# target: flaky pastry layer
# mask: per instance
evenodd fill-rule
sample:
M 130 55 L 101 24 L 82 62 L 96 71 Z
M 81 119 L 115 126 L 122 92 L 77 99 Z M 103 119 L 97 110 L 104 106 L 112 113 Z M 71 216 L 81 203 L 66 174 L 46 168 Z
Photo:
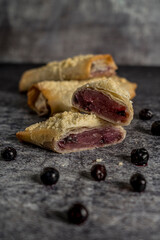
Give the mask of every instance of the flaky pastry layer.
M 79 87 L 87 83 L 90 80 L 85 80 L 87 81 L 48 81 L 40 82 L 32 86 L 32 87 L 28 92 L 28 104 L 31 109 L 35 111 L 40 115 L 46 115 L 44 109 L 43 105 L 41 103 L 37 104 L 40 94 L 42 94 L 44 98 L 43 101 L 45 100 L 46 105 L 48 105 L 50 109 L 49 111 L 51 116 L 55 113 L 66 111 L 68 111 L 72 108 L 71 100 L 73 92 Z
M 119 83 L 121 87 L 125 89 L 125 90 L 129 92 L 130 96 L 130 99 L 133 99 L 136 95 L 137 84 L 129 81 L 125 78 L 117 76 L 113 76 L 112 78 Z
M 21 92 L 26 91 L 35 83 L 40 82 L 46 80 L 53 80 L 58 81 L 74 79 L 75 80 L 83 80 L 95 77 L 95 73 L 97 74 L 96 77 L 101 76 L 110 76 L 115 74 L 115 69 L 116 71 L 117 67 L 111 55 L 107 54 L 103 55 L 93 55 L 89 54 L 91 55 L 81 55 L 61 61 L 57 62 L 58 61 L 51 62 L 46 65 L 42 67 L 29 70 L 23 73 L 19 85 L 19 89 Z M 99 70 L 95 70 L 96 66 L 96 65 L 101 69 Z M 100 68 L 100 64 L 102 64 L 102 69 Z M 104 69 L 105 65 L 106 67 L 106 72 Z M 92 74 L 93 69 L 94 71 Z

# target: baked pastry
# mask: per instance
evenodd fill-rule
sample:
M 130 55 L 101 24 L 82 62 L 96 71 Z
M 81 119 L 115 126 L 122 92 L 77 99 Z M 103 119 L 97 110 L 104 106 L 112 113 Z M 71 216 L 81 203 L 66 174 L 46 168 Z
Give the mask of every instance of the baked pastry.
M 107 79 L 104 77 L 102 78 L 95 78 L 91 80 L 79 81 L 73 81 L 75 80 L 67 81 L 45 81 L 34 84 L 28 92 L 28 104 L 30 108 L 36 112 L 40 116 L 47 115 L 51 115 L 51 116 L 55 113 L 59 112 L 68 111 L 70 110 L 72 105 L 71 100 L 74 91 L 78 88 L 84 85 L 89 82 L 94 81 L 100 81 L 103 79 Z M 125 90 L 129 90 L 132 97 L 135 96 L 135 88 L 136 84 L 128 81 L 126 79 L 115 76 L 111 78 L 119 83 L 121 87 L 127 89 Z
M 59 113 L 50 118 L 46 121 L 39 123 L 34 124 L 27 128 L 23 131 L 16 134 L 17 138 L 21 141 L 32 143 L 41 147 L 45 148 L 61 153 L 66 153 L 79 151 L 97 148 L 115 144 L 122 142 L 126 135 L 126 131 L 120 126 L 116 126 L 112 124 L 100 119 L 92 114 L 83 114 L 75 112 L 62 112 L 64 113 Z
M 77 89 L 74 93 L 72 97 L 72 106 L 76 108 L 80 111 L 88 113 L 93 113 L 100 118 L 101 118 L 109 122 L 120 125 L 129 125 L 133 117 L 133 110 L 132 103 L 129 98 L 130 98 L 130 96 L 128 92 L 123 88 L 121 88 L 119 83 L 110 78 L 107 79 L 98 81 L 96 81 L 88 83 Z
M 123 88 L 128 91 L 130 95 L 130 99 L 133 99 L 136 95 L 137 84 L 129 81 L 125 78 L 124 78 L 117 76 L 112 76 L 112 80 L 113 79 L 119 83 L 121 87 L 122 88 Z
M 36 112 L 39 116 L 50 115 L 52 116 L 55 113 L 66 111 L 70 110 L 72 106 L 71 103 L 71 99 L 74 91 L 79 87 L 87 83 L 89 80 L 85 81 L 45 81 L 34 84 L 28 92 L 28 104 L 30 108 Z
M 24 73 L 21 78 L 19 85 L 19 90 L 23 92 L 24 91 L 26 91 L 35 83 L 46 80 L 68 80 L 72 79 L 77 80 L 83 80 L 92 78 L 96 77 L 107 76 L 115 75 L 115 71 L 117 67 L 111 55 L 107 54 L 105 55 L 84 55 L 76 56 L 72 58 L 69 58 L 65 60 L 57 62 L 58 61 L 51 62 L 44 66 L 39 68 L 29 70 L 25 72 Z

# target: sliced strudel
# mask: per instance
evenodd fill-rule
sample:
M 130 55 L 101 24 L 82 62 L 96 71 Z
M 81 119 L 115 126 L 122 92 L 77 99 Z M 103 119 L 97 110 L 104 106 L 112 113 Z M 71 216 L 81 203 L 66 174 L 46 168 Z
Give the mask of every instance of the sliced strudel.
M 61 153 L 66 153 L 79 151 L 97 148 L 115 144 L 122 142 L 125 137 L 126 133 L 124 129 L 120 126 L 117 126 L 100 119 L 92 114 L 83 114 L 75 112 L 65 112 L 63 113 L 59 113 L 50 118 L 46 121 L 39 123 L 34 124 L 27 128 L 23 131 L 16 134 L 17 138 L 21 141 L 32 143 L 41 147 L 45 148 Z
M 76 89 L 84 85 L 89 82 L 94 81 L 99 81 L 107 79 L 104 77 L 102 78 L 95 78 L 91 80 L 81 81 L 45 81 L 34 84 L 28 92 L 28 104 L 30 108 L 36 112 L 40 116 L 47 115 L 51 115 L 51 116 L 55 113 L 59 112 L 68 111 L 70 110 L 72 106 L 71 99 L 73 94 Z M 113 81 L 119 82 L 120 86 L 125 89 L 131 91 L 129 92 L 132 97 L 135 96 L 135 83 L 132 83 L 123 78 L 117 77 L 112 77 Z
M 120 87 L 120 85 L 111 78 L 107 78 L 109 79 L 97 81 L 89 83 L 77 89 L 74 93 L 72 99 L 72 105 L 79 110 L 88 113 L 93 113 L 97 115 L 99 117 L 109 122 L 120 125 L 129 125 L 133 117 L 133 110 L 132 103 L 129 98 L 130 98 L 129 92 L 125 90 L 126 89 Z

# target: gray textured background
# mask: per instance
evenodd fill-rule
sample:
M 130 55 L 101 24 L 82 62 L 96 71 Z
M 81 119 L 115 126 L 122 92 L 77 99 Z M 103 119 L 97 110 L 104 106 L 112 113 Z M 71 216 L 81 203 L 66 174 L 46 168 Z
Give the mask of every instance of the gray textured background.
M 55 59 L 60 59 L 82 53 L 112 53 L 118 64 L 137 65 L 160 65 L 160 48 L 159 44 L 160 40 L 160 1 L 158 0 L 105 0 L 28 0 L 0 0 L 0 62 L 33 62 L 40 63 Z
M 119 72 L 120 75 L 138 83 L 137 96 L 134 100 L 134 108 L 135 114 L 131 125 L 126 127 L 127 133 L 126 139 L 120 144 L 91 151 L 85 151 L 78 153 L 73 153 L 62 155 L 45 150 L 30 144 L 22 144 L 16 138 L 15 133 L 34 123 L 42 120 L 27 107 L 26 96 L 18 93 L 17 89 L 19 78 L 23 71 L 35 65 L 0 65 L 0 151 L 6 146 L 11 145 L 17 149 L 17 157 L 15 161 L 7 162 L 0 157 L 0 240 L 160 240 L 160 137 L 151 135 L 150 129 L 153 122 L 160 119 L 160 91 L 159 84 L 160 68 L 152 67 L 120 67 Z M 65 217 L 65 212 L 71 205 L 77 201 L 83 203 L 87 208 L 89 212 L 89 218 L 82 226 L 75 226 L 69 223 Z M 39 175 L 43 168 L 50 166 L 56 167 L 60 173 L 60 178 L 56 186 L 52 189 L 44 187 L 39 180 Z M 84 175 L 84 172 L 89 173 L 91 168 L 97 158 L 103 158 L 102 163 L 106 166 L 108 174 L 106 181 L 99 183 Z M 131 149 L 140 147 L 144 147 L 149 151 L 150 157 L 147 167 L 139 167 L 131 164 L 130 157 Z M 132 191 L 129 185 L 129 180 L 132 174 L 139 171 L 145 176 L 147 183 L 146 191 L 143 193 L 137 193 Z M 139 111 L 145 107 L 152 109 L 154 116 L 150 121 L 143 121 L 138 118 Z M 118 162 L 123 162 L 121 167 Z M 12 85 L 8 84 L 11 79 Z

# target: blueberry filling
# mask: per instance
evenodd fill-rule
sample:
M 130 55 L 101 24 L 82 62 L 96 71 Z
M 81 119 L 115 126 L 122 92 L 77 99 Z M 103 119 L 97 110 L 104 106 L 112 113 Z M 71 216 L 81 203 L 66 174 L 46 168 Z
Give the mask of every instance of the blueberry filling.
M 70 143 L 76 143 L 77 141 L 77 137 L 72 134 L 72 135 L 69 136 L 63 139 L 63 140 L 65 144 Z
M 110 126 L 108 127 L 104 127 L 93 129 L 84 130 L 83 132 L 75 134 L 73 133 L 70 134 L 66 137 L 62 139 L 58 142 L 58 147 L 63 150 L 64 149 L 68 150 L 75 149 L 81 149 L 99 147 L 104 146 L 104 145 L 116 143 L 122 140 L 123 138 L 123 133 L 117 128 Z
M 73 100 L 74 103 L 77 104 L 78 104 L 78 100 L 76 95 L 74 95 Z
M 126 113 L 123 109 L 123 111 L 119 111 L 115 112 L 118 114 L 116 115 L 123 116 L 125 117 L 126 115 Z
M 125 123 L 127 120 L 129 116 L 129 114 L 127 111 L 126 106 L 125 106 L 114 101 L 111 97 L 106 95 L 101 92 L 91 89 L 82 89 L 75 93 L 74 97 L 73 98 L 73 105 L 79 109 L 88 112 L 92 112 L 96 114 L 104 119 L 109 119 L 115 122 L 121 122 Z

